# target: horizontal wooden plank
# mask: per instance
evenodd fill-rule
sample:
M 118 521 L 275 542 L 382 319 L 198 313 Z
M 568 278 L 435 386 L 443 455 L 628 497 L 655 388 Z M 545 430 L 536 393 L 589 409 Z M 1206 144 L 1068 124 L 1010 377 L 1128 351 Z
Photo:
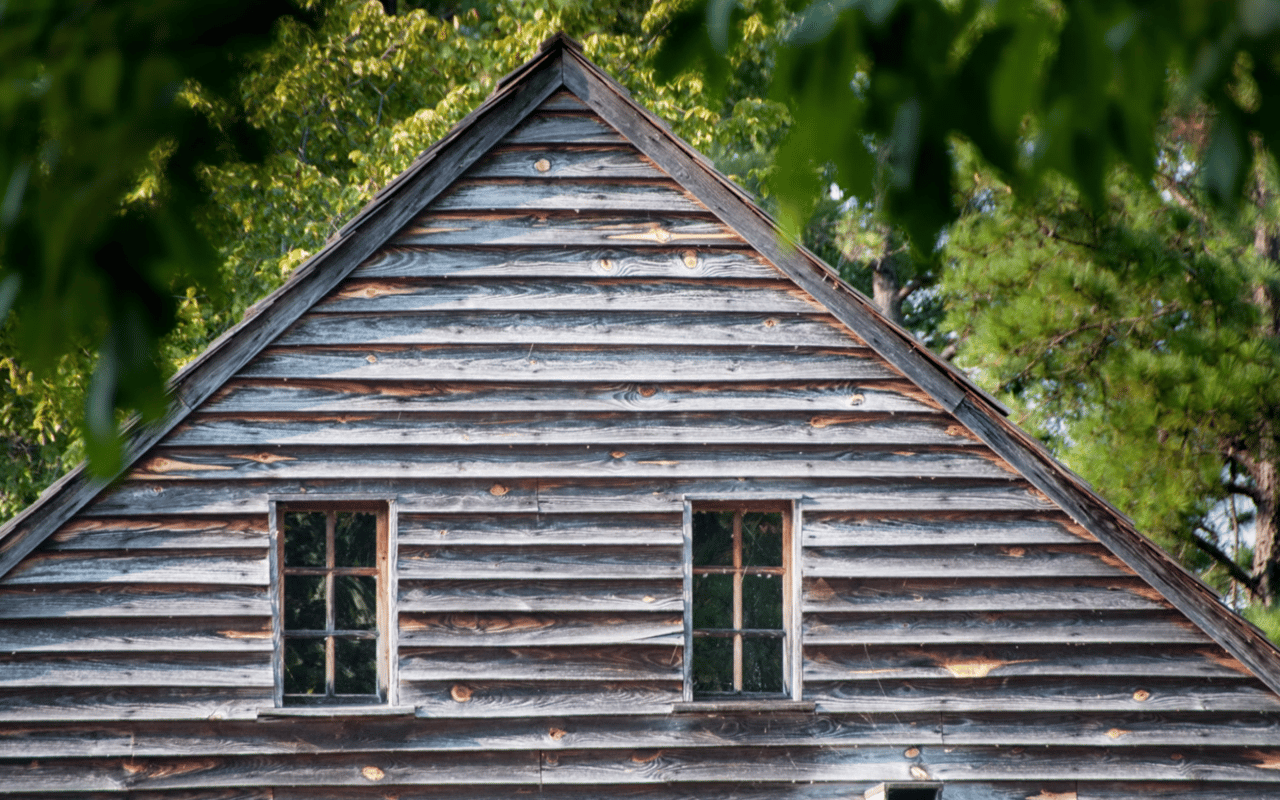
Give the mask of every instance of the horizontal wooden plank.
M 192 617 L 269 616 L 271 612 L 266 590 L 255 587 L 212 587 L 197 585 L 94 584 L 74 584 L 53 587 L 30 585 L 0 589 L 0 619 L 64 619 L 85 618 L 100 619 L 146 617 Z
M 1064 681 L 1060 676 L 992 677 L 961 680 L 947 679 L 887 680 L 871 676 L 863 681 L 810 681 L 805 684 L 805 698 L 816 702 L 821 713 L 897 712 L 902 713 L 999 711 L 1052 714 L 1076 712 L 1123 712 L 1149 713 L 1214 711 L 1229 712 L 1280 712 L 1280 700 L 1256 679 L 1167 678 L 1160 676 L 1111 677 L 1097 676 L 1077 681 Z
M 1139 578 L 1088 578 L 1072 577 L 1050 578 L 999 577 L 960 580 L 944 574 L 923 578 L 804 578 L 803 603 L 806 612 L 853 611 L 880 614 L 928 609 L 961 611 L 1050 610 L 1121 610 L 1166 609 L 1172 607 L 1153 589 Z
M 551 715 L 567 717 L 669 714 L 672 703 L 681 700 L 681 681 L 669 681 L 601 683 L 568 681 L 560 683 L 545 682 L 469 681 L 438 681 L 404 682 L 400 690 L 400 703 L 416 705 L 419 716 L 434 719 L 457 718 L 497 718 Z
M 1046 511 L 1054 509 L 1045 498 L 1021 485 L 1004 482 L 996 485 L 956 482 L 943 488 L 906 481 L 864 481 L 831 478 L 820 483 L 803 479 L 745 480 L 580 480 L 569 482 L 516 480 L 510 481 L 481 480 L 399 481 L 332 478 L 302 481 L 127 481 L 81 512 L 87 516 L 106 516 L 160 514 L 267 514 L 269 494 L 311 494 L 318 500 L 355 495 L 395 497 L 402 513 L 573 513 L 657 513 L 682 509 L 685 496 L 750 499 L 803 498 L 804 507 L 874 512 L 903 510 L 988 512 L 993 511 Z M 123 562 L 116 567 L 136 569 L 132 576 L 82 563 L 79 568 L 96 576 L 82 578 L 88 580 L 154 581 L 151 575 L 175 565 L 171 558 L 154 563 L 141 558 L 133 568 Z M 241 563 L 242 582 L 265 581 L 265 553 L 261 562 Z M 11 582 L 29 581 L 38 561 L 32 561 L 23 573 L 10 575 Z M 234 576 L 211 573 L 204 582 L 235 583 Z M 41 568 L 39 582 L 46 582 L 50 565 Z M 68 571 L 63 580 L 77 580 Z
M 489 178 L 515 178 L 547 180 L 595 178 L 614 179 L 641 178 L 669 180 L 668 176 L 634 148 L 624 145 L 587 145 L 544 147 L 536 145 L 505 145 L 494 148 L 488 155 L 463 174 L 466 179 Z
M 496 580 L 647 579 L 678 578 L 684 573 L 680 544 L 646 546 L 642 541 L 629 545 L 599 546 L 567 545 L 555 546 L 440 546 L 403 548 L 399 558 L 399 573 L 402 580 Z
M 746 244 L 733 230 L 708 215 L 683 217 L 674 215 L 636 214 L 589 214 L 572 211 L 545 211 L 512 213 L 484 212 L 429 211 L 417 217 L 388 241 L 391 246 L 556 247 L 739 247 Z
M 125 554 L 109 551 L 78 551 L 32 554 L 0 581 L 1 586 L 24 586 L 53 583 L 162 584 L 209 584 L 265 586 L 268 582 L 266 548 L 259 552 L 219 550 L 205 552 L 185 551 L 178 553 L 159 551 L 138 551 Z M 109 494 L 98 507 L 113 517 L 117 511 L 128 513 L 132 511 L 128 502 L 112 505 Z M 256 512 L 265 514 L 266 504 L 264 495 Z M 166 512 L 163 504 L 150 505 L 162 514 Z M 227 513 L 240 514 L 250 509 L 229 509 Z M 181 508 L 167 511 L 181 513 Z M 119 490 L 132 495 L 125 487 Z
M 146 653 L 126 652 L 115 653 L 11 655 L 0 656 L 0 687 L 101 687 L 105 690 L 121 687 L 172 687 L 239 688 L 256 687 L 265 693 L 269 705 L 274 687 L 270 652 L 247 653 L 237 647 L 240 652 L 213 651 L 196 654 L 175 651 Z M 113 710 L 103 712 L 105 718 L 131 718 L 138 714 L 145 718 L 150 701 L 143 698 L 136 713 L 126 700 Z M 202 694 L 189 713 L 198 715 L 214 695 Z M 15 709 L 6 705 L 9 695 L 0 695 L 0 720 Z M 56 717 L 62 712 L 50 712 Z
M 1167 746 L 1226 745 L 1249 747 L 1274 747 L 1280 740 L 1280 718 L 1274 713 L 1245 713 L 1195 712 L 1191 713 L 1092 714 L 1084 713 L 1035 717 L 1033 722 L 1024 714 L 946 714 L 942 716 L 943 740 L 949 744 L 996 744 L 1014 742 L 1027 746 L 1044 745 L 1084 745 L 1102 748 L 1160 745 Z
M 609 312 L 613 313 L 693 311 L 702 313 L 771 314 L 820 314 L 824 311 L 792 285 L 779 281 L 743 281 L 665 280 L 613 279 L 575 280 L 514 278 L 505 277 L 498 279 L 435 278 L 423 279 L 357 279 L 345 281 L 335 293 L 313 307 L 315 311 L 330 313 L 477 312 Z
M 1280 718 L 1273 714 L 1074 714 L 1036 719 L 1032 726 L 1024 714 L 865 715 L 759 714 L 726 716 L 676 715 L 563 719 L 552 717 L 489 720 L 362 718 L 358 735 L 351 735 L 350 720 L 276 718 L 270 721 L 193 721 L 180 724 L 151 721 L 104 723 L 28 723 L 0 738 L 0 758 L 219 756 L 342 752 L 377 753 L 547 750 L 551 751 L 610 750 L 633 751 L 640 748 L 855 747 L 872 744 L 907 747 L 926 744 L 1092 746 L 1095 758 L 1123 758 L 1123 749 L 1138 746 L 1202 745 L 1273 746 Z
M 377 753 L 607 749 L 632 751 L 638 747 L 832 746 L 864 744 L 873 735 L 881 742 L 942 742 L 938 715 L 839 718 L 780 713 L 729 717 L 685 714 L 676 715 L 563 719 L 550 717 L 491 720 L 361 717 L 357 736 L 352 734 L 352 721 L 281 717 L 256 721 L 189 722 L 178 725 L 165 722 L 28 724 L 0 738 L 0 758 L 114 757 L 213 756 L 324 753 L 328 752 Z
M 495 517 L 482 515 L 437 517 L 427 514 L 399 514 L 397 540 L 401 546 L 522 545 L 652 545 L 681 546 L 683 539 L 683 521 L 681 513 L 599 516 L 571 516 L 545 517 L 537 515 Z
M 465 612 L 510 611 L 547 612 L 679 611 L 683 609 L 682 584 L 677 578 L 657 581 L 614 579 L 603 581 L 590 580 L 562 581 L 536 580 L 443 581 L 415 582 L 400 578 L 399 608 L 403 612 Z
M 46 547 L 57 551 L 128 549 L 227 549 L 267 548 L 268 542 L 267 519 L 260 517 L 209 519 L 194 519 L 174 517 L 166 519 L 153 518 L 141 519 L 75 519 L 60 528 L 50 539 Z
M 55 688 L 42 686 L 17 688 L 0 688 L 0 722 L 110 721 L 123 719 L 138 720 L 186 720 L 255 719 L 258 708 L 274 706 L 274 692 L 271 686 L 256 686 L 244 681 L 227 686 L 182 688 L 163 686 L 154 681 L 138 687 Z
M 708 411 L 717 412 L 708 419 L 740 412 L 840 412 L 930 414 L 939 411 L 936 405 L 903 382 L 890 381 L 868 383 L 688 384 L 547 384 L 532 392 L 527 384 L 326 381 L 320 380 L 235 380 L 231 381 L 202 407 L 201 412 L 252 414 L 267 412 L 305 413 L 418 412 L 442 411 L 451 414 L 556 412 L 562 414 L 621 411 L 698 413 Z M 954 425 L 955 436 L 965 436 L 963 427 Z
M 748 413 L 552 413 L 424 414 L 402 411 L 393 414 L 325 413 L 304 416 L 279 414 L 195 415 L 175 429 L 163 444 L 174 447 L 384 446 L 388 445 L 489 447 L 584 445 L 608 446 L 613 451 L 635 445 L 678 444 L 714 445 L 753 444 L 763 453 L 762 441 L 774 446 L 839 444 L 847 446 L 885 446 L 900 449 L 912 446 L 971 446 L 977 444 L 942 418 L 885 418 L 854 412 L 803 414 L 772 412 Z M 994 462 L 989 461 L 982 471 L 990 474 Z
M 540 111 L 529 115 L 501 140 L 501 144 L 520 143 L 564 143 L 575 144 L 598 143 L 625 143 L 625 138 L 596 115 L 592 113 L 551 113 Z
M 523 798 L 534 800 L 685 800 L 695 797 L 699 800 L 777 800 L 777 785 L 712 784 L 644 785 L 589 787 L 557 786 L 553 790 L 548 787 L 494 786 L 396 787 L 396 800 L 519 800 Z M 861 797 L 870 784 L 833 783 L 792 786 L 787 788 L 787 800 L 844 800 Z M 342 789 L 326 789 L 322 796 L 317 795 L 315 787 L 299 788 L 280 787 L 273 790 L 272 800 L 384 800 L 383 795 L 356 788 Z M 998 800 L 1022 800 L 1036 792 L 1032 791 Z M 960 800 L 979 800 L 973 797 Z
M 609 175 L 608 179 L 580 180 L 532 181 L 520 178 L 506 178 L 460 179 L 428 206 L 430 212 L 535 211 L 592 211 L 625 212 L 644 215 L 654 212 L 705 212 L 706 208 L 672 181 L 625 180 Z
M 1023 516 L 1008 516 L 976 521 L 951 519 L 944 515 L 928 519 L 913 517 L 869 517 L 865 515 L 809 513 L 804 520 L 803 544 L 808 547 L 825 548 L 852 546 L 887 548 L 894 547 L 923 547 L 937 545 L 1002 545 L 1019 546 L 1097 542 L 1096 538 L 1064 516 L 1051 518 Z
M 373 346 L 357 348 L 267 348 L 240 373 L 251 378 L 450 381 L 454 380 L 537 383 L 578 382 L 585 380 L 678 382 L 790 380 L 874 380 L 900 377 L 888 366 L 860 349 L 801 348 L 585 347 L 527 344 L 520 346 L 481 345 L 471 346 Z
M 183 652 L 270 652 L 272 647 L 270 621 L 262 618 L 164 619 L 130 618 L 121 620 L 63 621 L 53 626 L 43 621 L 15 622 L 0 626 L 0 653 L 57 652 L 61 653 L 124 652 L 176 653 Z
M 942 575 L 952 578 L 993 577 L 1015 573 L 1021 578 L 1064 576 L 1095 577 L 1133 575 L 1129 568 L 1100 544 L 1074 544 L 1010 545 L 940 545 L 909 547 L 810 547 L 803 550 L 803 573 L 813 577 L 884 577 L 921 578 Z
M 1041 643 L 1123 643 L 1146 644 L 1182 643 L 1209 645 L 1212 641 L 1191 622 L 1175 612 L 1116 611 L 1098 612 L 904 612 L 889 616 L 878 614 L 812 614 L 804 616 L 805 643 L 824 644 Z
M 1274 796 L 1276 788 L 1263 783 L 1227 783 L 1198 781 L 1180 783 L 1172 782 L 1155 783 L 1145 782 L 1131 782 L 1107 784 L 1080 783 L 1077 788 L 1077 800 L 1126 800 L 1138 796 L 1146 800 L 1265 800 Z
M 1139 775 L 1149 780 L 1184 780 L 1194 776 L 1202 780 L 1250 780 L 1280 784 L 1280 774 L 1265 765 L 1280 757 L 1280 747 L 1248 752 L 1223 748 L 1131 748 L 1120 758 L 1098 759 L 1093 749 L 1065 747 L 1041 748 L 924 745 L 917 748 L 872 745 L 859 748 L 662 749 L 622 753 L 594 750 L 544 753 L 542 784 L 574 783 L 589 784 L 731 780 L 775 781 L 781 783 L 820 780 L 912 781 L 930 779 L 945 782 L 1010 779 L 1033 780 L 1122 780 Z
M 567 111 L 589 111 L 590 107 L 585 102 L 568 90 L 562 89 L 547 97 L 538 107 L 538 111 L 552 111 L 556 110 Z
M 155 789 L 194 789 L 212 785 L 220 787 L 297 786 L 383 786 L 403 784 L 472 784 L 481 773 L 486 784 L 536 784 L 539 771 L 536 753 L 500 753 L 473 753 L 381 755 L 375 759 L 369 754 L 349 755 L 334 753 L 319 755 L 208 758 L 197 761 L 180 758 L 97 760 L 78 759 L 37 763 L 0 761 L 0 784 L 16 790 L 36 790 L 74 792 Z
M 691 282 L 714 288 L 724 281 L 783 283 L 792 286 L 775 267 L 751 251 L 719 246 L 675 245 L 671 247 L 629 247 L 625 245 L 581 248 L 544 246 L 520 247 L 497 246 L 484 248 L 469 246 L 385 246 L 355 270 L 349 280 L 360 281 L 451 279 L 557 280 L 587 283 L 605 281 L 611 284 L 655 279 Z
M 862 344 L 848 335 L 843 327 L 820 315 L 705 312 L 621 311 L 583 312 L 569 311 L 523 312 L 428 311 L 395 313 L 308 313 L 275 340 L 275 346 L 476 345 L 599 345 L 616 347 L 625 345 L 668 346 L 694 341 L 713 347 L 789 346 L 794 347 L 839 348 Z
M 317 499 L 350 497 L 355 494 L 394 498 L 403 513 L 642 513 L 671 512 L 684 507 L 685 497 L 757 499 L 803 498 L 804 507 L 880 512 L 913 509 L 920 512 L 953 511 L 984 513 L 995 511 L 1052 511 L 1047 499 L 1020 484 L 992 484 L 953 482 L 947 486 L 922 485 L 908 480 L 865 481 L 829 478 L 821 483 L 804 479 L 744 480 L 576 480 L 570 483 L 548 480 L 445 480 L 433 481 L 347 480 L 331 477 L 325 480 L 287 481 L 127 481 L 83 510 L 83 516 L 144 516 L 150 513 L 201 515 L 267 513 L 270 494 L 310 494 Z M 116 580 L 153 580 L 147 575 L 174 560 L 153 564 L 140 560 L 136 576 L 116 575 Z M 251 582 L 257 574 L 265 581 L 265 553 L 257 571 L 241 582 Z M 92 575 L 107 575 L 101 569 Z
M 666 248 L 630 246 L 605 240 L 602 247 L 587 249 L 569 247 L 567 241 L 560 246 L 475 248 L 471 247 L 383 247 L 352 273 L 352 279 L 441 278 L 547 278 L 573 280 L 592 279 L 629 279 L 650 278 L 779 281 L 783 274 L 753 251 L 730 249 L 716 244 L 700 246 L 676 242 Z
M 733 446 L 617 446 L 610 450 L 608 439 L 597 445 L 511 446 L 491 451 L 476 446 L 422 447 L 337 446 L 321 447 L 276 446 L 264 451 L 242 452 L 167 448 L 141 461 L 128 475 L 134 480 L 308 480 L 341 474 L 352 479 L 567 479 L 609 477 L 643 479 L 665 479 L 806 477 L 817 481 L 835 478 L 901 478 L 1013 480 L 1017 477 L 980 451 L 906 449 L 890 452 L 859 448 L 814 447 L 789 449 Z M 1072 545 L 1047 545 L 1028 548 L 1020 546 L 988 546 L 980 552 L 961 553 L 959 547 L 951 550 L 973 570 L 982 558 L 1020 558 L 1018 565 L 1032 575 L 1050 569 L 1049 561 L 1065 561 L 1069 556 L 1046 548 L 1068 548 Z M 873 562 L 885 558 L 910 564 L 921 562 L 908 547 L 902 552 L 858 548 Z M 817 548 L 806 563 L 820 564 L 844 558 L 842 548 Z
M 451 680 L 548 680 L 611 681 L 680 680 L 683 646 L 609 645 L 602 647 L 571 646 L 567 647 L 461 648 L 455 647 L 428 649 L 402 648 L 399 666 L 401 681 Z
M 399 644 L 401 648 L 426 647 L 546 647 L 643 644 L 650 645 L 684 645 L 683 617 L 665 612 L 650 612 L 633 614 L 500 614 L 496 613 L 420 614 L 400 614 Z
M 945 678 L 963 679 L 1012 676 L 1063 676 L 1065 680 L 1104 676 L 1144 676 L 1237 678 L 1250 675 L 1246 668 L 1215 645 L 1164 643 L 1158 647 L 1136 648 L 1129 644 L 1040 644 L 1036 643 L 1002 644 L 955 644 L 825 645 L 806 642 L 804 670 L 805 680 L 887 679 L 906 680 Z

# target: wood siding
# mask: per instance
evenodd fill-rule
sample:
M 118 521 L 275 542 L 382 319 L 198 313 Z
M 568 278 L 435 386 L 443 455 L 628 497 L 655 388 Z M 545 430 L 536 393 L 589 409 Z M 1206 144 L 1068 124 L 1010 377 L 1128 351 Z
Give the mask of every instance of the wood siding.
M 576 98 L 562 91 L 537 110 L 141 459 L 131 473 L 0 580 L 0 794 L 187 800 L 522 797 L 664 799 L 854 798 L 881 781 L 943 780 L 945 800 L 1098 800 L 1142 796 L 1204 800 L 1280 796 L 1280 699 L 1126 566 Z M 341 499 L 355 495 L 397 499 L 398 687 L 384 715 L 274 715 L 268 515 L 271 496 Z M 799 503 L 804 698 L 815 710 L 675 712 L 683 679 L 683 515 L 686 496 L 792 500 Z

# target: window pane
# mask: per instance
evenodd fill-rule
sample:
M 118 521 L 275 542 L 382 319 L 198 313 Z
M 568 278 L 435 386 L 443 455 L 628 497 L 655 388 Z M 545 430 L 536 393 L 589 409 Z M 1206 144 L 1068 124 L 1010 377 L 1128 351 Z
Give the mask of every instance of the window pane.
M 695 693 L 730 693 L 734 691 L 733 682 L 733 639 L 729 637 L 694 637 L 693 642 L 693 655 L 692 670 L 693 688 Z
M 697 629 L 718 628 L 732 628 L 733 592 L 733 575 L 694 575 L 693 580 L 693 627 Z
M 336 629 L 341 630 L 372 630 L 376 628 L 377 617 L 376 608 L 376 578 L 372 576 L 336 576 L 335 581 L 335 609 Z
M 376 515 L 371 513 L 344 513 L 337 514 L 335 533 L 335 565 L 340 566 L 375 566 L 377 528 Z
M 322 576 L 304 576 L 290 575 L 285 577 L 284 592 L 284 629 L 289 630 L 326 630 L 325 580 Z
M 321 638 L 286 638 L 284 658 L 284 693 L 289 694 L 325 694 L 325 640 Z
M 743 564 L 747 566 L 782 566 L 782 514 L 777 512 L 748 512 L 743 514 L 742 526 L 743 530 Z
M 292 512 L 284 514 L 285 566 L 325 566 L 326 513 L 322 512 Z
M 783 691 L 783 665 L 782 661 L 783 643 L 781 638 L 760 638 L 744 637 L 743 660 L 743 692 L 779 693 Z
M 743 613 L 744 627 L 750 629 L 783 629 L 782 607 L 783 603 L 782 582 L 781 576 L 773 575 L 744 575 L 743 580 Z
M 372 695 L 377 693 L 376 641 L 371 639 L 356 640 L 335 638 L 335 664 L 336 668 L 335 681 L 335 690 L 337 694 L 355 694 Z
M 731 566 L 733 562 L 733 512 L 697 512 L 693 514 L 693 566 Z

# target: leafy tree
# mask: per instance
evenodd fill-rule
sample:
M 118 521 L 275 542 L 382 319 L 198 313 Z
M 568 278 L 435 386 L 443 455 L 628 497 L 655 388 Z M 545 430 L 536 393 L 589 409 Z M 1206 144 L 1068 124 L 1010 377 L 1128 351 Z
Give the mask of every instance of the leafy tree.
M 1280 495 L 1276 373 L 1280 363 L 1280 214 L 1271 167 L 1280 137 L 1280 4 L 1258 0 L 1237 3 L 1019 0 L 836 0 L 809 4 L 788 26 L 790 33 L 777 52 L 771 95 L 787 99 L 794 123 L 769 184 L 784 225 L 795 235 L 822 206 L 831 180 L 862 201 L 844 221 L 846 237 L 828 236 L 837 256 L 864 254 L 862 277 L 887 315 L 895 317 L 893 272 L 882 265 L 906 251 L 896 242 L 915 242 L 917 280 L 929 305 L 948 304 L 946 348 L 1011 399 L 1063 457 L 1193 568 L 1226 572 L 1268 604 L 1280 597 Z M 682 33 L 669 39 L 658 60 L 670 71 L 701 61 L 714 78 L 718 56 L 740 34 L 740 6 L 733 0 L 705 0 L 684 11 Z M 1237 501 L 1252 511 L 1257 543 L 1247 564 L 1220 546 L 1213 517 Z
M 217 278 L 162 273 L 156 292 L 172 310 L 174 327 L 161 341 L 155 374 L 161 376 L 184 364 L 313 253 L 382 186 L 486 97 L 499 78 L 532 56 L 541 42 L 561 29 L 581 40 L 585 51 L 698 148 L 715 155 L 727 171 L 749 187 L 765 185 L 774 150 L 789 121 L 785 104 L 763 97 L 775 31 L 760 13 L 745 17 L 743 43 L 733 52 L 727 91 L 713 101 L 704 91 L 703 77 L 693 72 L 659 83 L 653 64 L 654 46 L 669 33 L 680 2 L 637 3 L 620 0 L 551 3 L 406 1 L 390 4 L 367 0 L 329 3 L 312 20 L 282 19 L 269 46 L 247 61 L 243 69 L 188 83 L 180 96 L 207 131 L 210 147 L 250 128 L 263 148 L 255 159 L 226 154 L 182 160 L 166 151 L 144 150 L 153 169 L 127 166 L 125 188 L 107 194 L 117 210 L 126 190 L 132 191 L 133 208 L 173 208 L 171 199 L 188 189 L 174 165 L 191 165 L 200 201 L 211 201 L 211 211 L 188 216 L 218 248 L 214 260 Z M 12 456 L 0 470 L 0 517 L 20 510 L 45 485 L 79 459 L 77 407 L 90 391 L 93 350 L 83 341 L 52 370 L 35 375 L 24 368 L 11 327 L 0 331 L 0 374 L 12 375 L 10 391 L 0 397 L 0 426 Z
M 284 0 L 217 0 L 199 5 L 172 0 L 142 4 L 26 1 L 0 6 L 0 53 L 5 79 L 0 84 L 0 351 L 6 389 L 0 403 L 8 459 L 0 474 L 22 486 L 22 497 L 47 477 L 44 465 L 64 466 L 50 449 L 63 450 L 77 428 L 98 471 L 110 472 L 119 461 L 118 412 L 134 408 L 153 418 L 163 409 L 164 365 L 155 357 L 157 342 L 174 324 L 174 292 L 195 279 L 214 286 L 217 259 L 192 222 L 205 197 L 197 170 L 253 143 L 241 126 L 228 126 L 216 134 L 179 96 L 185 81 L 197 80 L 209 96 L 222 99 L 233 88 L 236 60 L 267 41 L 274 19 L 293 10 Z M 139 177 L 163 163 L 166 179 L 162 193 Z M 73 376 L 92 371 L 88 385 Z

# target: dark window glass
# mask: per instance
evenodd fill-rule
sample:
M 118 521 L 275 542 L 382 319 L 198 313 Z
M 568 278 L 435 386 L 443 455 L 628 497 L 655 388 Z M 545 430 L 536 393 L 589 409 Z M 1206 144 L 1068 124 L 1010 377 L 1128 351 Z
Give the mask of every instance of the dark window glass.
M 692 668 L 693 687 L 696 694 L 725 694 L 734 692 L 734 646 L 733 639 L 706 636 L 694 637 Z
M 336 556 L 335 560 L 336 566 L 371 567 L 375 565 L 377 526 L 376 515 L 369 513 L 339 513 L 336 518 L 335 541 Z
M 781 638 L 757 638 L 746 635 L 743 639 L 743 691 L 751 693 L 780 693 L 784 690 L 782 669 L 783 663 L 783 643 Z
M 285 565 L 301 567 L 306 566 L 323 567 L 326 563 L 326 514 L 323 512 L 285 513 L 285 529 L 287 533 L 285 543 Z
M 376 643 L 374 639 L 347 639 L 337 638 L 335 642 L 335 660 L 336 664 L 335 687 L 337 695 L 360 695 L 377 694 L 377 682 Z
M 734 512 L 701 512 L 693 514 L 693 566 L 732 566 L 734 550 L 733 527 Z
M 325 580 L 324 576 L 299 575 L 288 575 L 284 581 L 284 629 L 289 630 L 303 630 L 318 631 L 326 628 L 326 607 Z
M 695 511 L 692 518 L 692 648 L 690 669 L 694 695 L 705 696 L 746 694 L 777 695 L 785 693 L 786 614 L 785 588 L 787 584 L 785 560 L 787 531 L 784 513 L 777 511 L 731 510 Z
M 284 690 L 286 694 L 301 695 L 325 695 L 325 676 L 326 672 L 325 643 L 324 638 L 299 638 L 287 637 L 285 641 L 284 664 Z
M 338 576 L 335 580 L 335 595 L 336 627 L 340 630 L 375 630 L 377 618 L 376 607 L 376 578 L 372 576 Z
M 379 696 L 379 607 L 380 573 L 377 565 L 379 548 L 379 515 L 373 512 L 332 510 L 328 511 L 288 511 L 282 514 L 282 624 L 284 635 L 284 693 L 286 703 L 349 702 L 377 701 Z

